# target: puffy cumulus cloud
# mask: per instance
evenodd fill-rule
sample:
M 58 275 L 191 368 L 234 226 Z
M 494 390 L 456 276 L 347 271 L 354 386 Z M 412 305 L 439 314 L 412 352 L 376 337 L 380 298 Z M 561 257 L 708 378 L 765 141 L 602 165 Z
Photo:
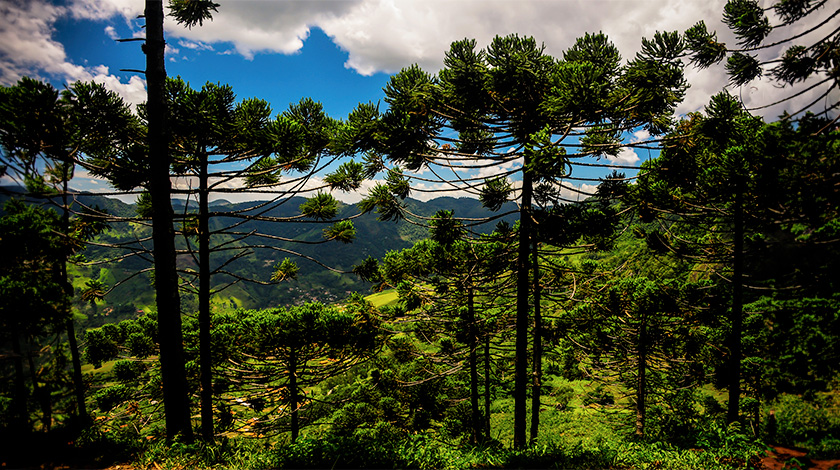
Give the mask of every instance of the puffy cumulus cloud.
M 454 1 L 374 0 L 224 0 L 211 21 L 191 30 L 168 20 L 166 29 L 170 35 L 202 43 L 231 43 L 235 51 L 247 58 L 261 52 L 290 54 L 300 50 L 311 29 L 316 26 L 326 32 L 348 55 L 346 66 L 364 75 L 380 72 L 395 72 L 415 62 L 431 71 L 442 67 L 443 55 L 453 41 L 465 38 L 475 38 L 480 48 L 488 45 L 494 36 L 514 33 L 531 36 L 544 43 L 549 54 L 559 56 L 579 37 L 588 32 L 605 31 L 628 59 L 639 49 L 642 36 L 650 37 L 657 31 L 684 30 L 702 18 L 715 27 L 725 0 L 702 2 L 675 0 L 661 0 L 654 2 L 631 2 L 624 0 L 571 0 L 555 1 L 533 0 L 458 0 Z M 73 0 L 68 7 L 76 18 L 105 19 L 119 15 L 130 21 L 141 13 L 142 2 L 135 0 Z
M 395 72 L 415 62 L 430 71 L 438 71 L 450 42 L 467 37 L 476 39 L 479 47 L 486 47 L 494 36 L 515 33 L 534 37 L 545 45 L 547 53 L 559 58 L 584 33 L 602 31 L 607 33 L 627 60 L 639 50 L 641 37 L 650 37 L 657 31 L 682 31 L 703 19 L 710 29 L 717 31 L 719 39 L 734 47 L 734 38 L 720 20 L 725 0 L 698 1 L 666 0 L 635 2 L 624 0 L 456 0 L 452 1 L 432 0 L 223 0 L 213 20 L 190 30 L 167 19 L 166 26 L 171 42 L 184 50 L 212 47 L 219 54 L 239 54 L 248 59 L 259 53 L 294 53 L 300 50 L 313 27 L 321 28 L 348 56 L 345 66 L 363 75 L 379 72 Z M 0 4 L 0 82 L 8 84 L 24 74 L 40 73 L 74 80 L 83 78 L 89 70 L 68 62 L 62 46 L 52 39 L 53 25 L 60 15 L 70 15 L 75 19 L 106 20 L 121 18 L 139 34 L 135 20 L 142 12 L 143 2 L 136 0 L 69 0 L 60 7 L 42 0 L 6 0 Z M 705 70 L 688 68 L 686 73 L 691 86 L 677 110 L 679 114 L 702 110 L 712 95 L 728 85 L 722 65 Z M 740 88 L 730 87 L 731 93 L 741 96 L 749 107 L 766 106 L 793 92 L 777 86 L 765 77 Z M 769 41 L 802 33 L 816 21 L 808 20 L 774 32 Z M 819 94 L 815 91 L 792 100 L 786 107 L 793 110 L 814 102 Z M 784 45 L 761 51 L 760 60 L 770 60 L 782 54 Z M 777 116 L 784 107 L 776 106 L 756 110 L 768 118 Z M 826 32 L 821 30 L 809 35 L 815 37 Z M 177 52 L 170 50 L 170 61 Z
M 596 194 L 598 186 L 594 184 L 583 183 L 579 185 L 576 185 L 567 183 L 563 183 L 560 189 L 560 193 L 561 197 L 569 201 L 581 201 Z
M 120 39 L 119 35 L 114 27 L 109 25 L 104 29 L 105 33 L 110 39 L 115 40 Z
M 622 147 L 617 156 L 606 156 L 607 160 L 612 164 L 619 165 L 635 165 L 640 159 L 637 152 L 637 149 L 633 147 Z M 650 133 L 646 129 L 641 129 L 634 132 L 629 142 L 631 144 L 636 144 L 643 143 L 651 137 Z
M 640 159 L 636 152 L 633 148 L 627 147 L 622 147 L 617 156 L 608 156 L 606 157 L 611 164 L 620 165 L 632 165 L 639 161 Z
M 412 185 L 412 190 L 409 195 L 410 198 L 426 202 L 433 199 L 441 197 L 466 198 L 472 198 L 474 199 L 478 197 L 478 192 L 474 190 L 462 189 L 457 189 L 446 183 L 419 182 Z
M 650 37 L 657 31 L 684 30 L 699 19 L 719 17 L 724 1 L 694 2 L 671 0 L 652 2 L 630 2 L 623 0 L 554 1 L 524 0 L 515 2 L 500 0 L 483 1 L 465 0 L 451 2 L 427 1 L 364 0 L 344 15 L 332 15 L 317 23 L 338 45 L 350 54 L 346 65 L 366 75 L 378 71 L 394 72 L 414 62 L 434 71 L 442 67 L 443 55 L 453 41 L 466 38 L 475 38 L 480 48 L 488 45 L 494 36 L 514 33 L 533 37 L 545 44 L 547 53 L 559 57 L 584 33 L 602 31 L 608 34 L 626 59 L 632 57 L 639 49 L 642 36 Z
M 236 52 L 249 59 L 259 52 L 291 54 L 300 50 L 312 27 L 332 17 L 345 15 L 362 0 L 325 0 L 321 1 L 299 0 L 229 0 L 222 2 L 218 12 L 213 15 L 212 21 L 205 22 L 202 26 L 189 29 L 169 21 L 166 28 L 170 34 L 193 41 L 207 43 L 231 43 Z M 99 0 L 117 2 L 118 0 Z
M 503 0 L 412 1 L 388 0 L 306 1 L 300 0 L 230 0 L 222 3 L 213 20 L 191 30 L 169 23 L 168 33 L 200 44 L 230 43 L 233 47 L 219 53 L 238 53 L 249 59 L 259 52 L 290 54 L 299 51 L 313 27 L 321 28 L 348 56 L 345 66 L 363 75 L 385 72 L 392 73 L 415 63 L 432 72 L 442 68 L 444 54 L 453 40 L 475 38 L 479 47 L 486 47 L 496 35 L 516 34 L 532 36 L 545 45 L 547 53 L 559 58 L 584 33 L 602 31 L 608 34 L 626 60 L 632 58 L 640 48 L 641 37 L 652 37 L 656 31 L 683 31 L 700 20 L 705 20 L 709 28 L 717 31 L 719 40 L 735 45 L 734 37 L 720 20 L 725 0 L 706 1 L 662 0 L 654 2 L 629 2 L 625 0 L 567 0 L 563 1 L 523 0 L 515 2 Z M 702 110 L 711 96 L 730 85 L 721 65 L 704 70 L 687 67 L 686 76 L 691 85 L 684 100 L 677 108 L 678 115 Z M 741 90 L 730 87 L 731 93 L 744 95 L 748 106 L 762 106 L 780 99 L 788 90 L 778 88 L 766 78 Z M 95 0 L 95 11 L 119 11 L 124 0 Z M 804 23 L 775 34 L 796 34 L 810 25 Z M 763 51 L 762 58 L 777 58 L 782 46 Z M 781 108 L 760 110 L 766 117 L 774 117 Z M 809 97 L 803 96 L 799 101 L 807 105 Z
M 641 36 L 651 36 L 657 31 L 684 30 L 700 19 L 706 19 L 712 27 L 716 27 L 725 0 L 701 2 L 677 0 L 659 0 L 655 2 L 631 2 L 624 0 L 571 0 L 555 1 L 533 0 L 458 0 L 454 1 L 376 0 L 224 0 L 212 20 L 191 29 L 166 21 L 169 35 L 202 43 L 231 43 L 234 50 L 248 58 L 259 52 L 293 53 L 299 51 L 313 26 L 322 29 L 348 54 L 347 67 L 365 75 L 377 72 L 394 72 L 413 63 L 435 71 L 442 66 L 443 55 L 452 41 L 475 37 L 480 48 L 488 45 L 494 36 L 514 33 L 531 36 L 544 43 L 549 54 L 558 56 L 586 32 L 605 31 L 626 58 L 632 57 L 639 48 Z M 135 0 L 71 0 L 67 7 L 74 17 L 100 20 L 120 16 L 129 22 L 142 13 L 142 2 Z
M 37 1 L 28 2 L 17 0 L 0 2 L 0 83 L 7 85 L 16 82 L 21 76 L 31 75 L 30 71 L 43 71 L 47 73 L 61 73 L 73 65 L 66 63 L 66 56 L 63 46 L 52 38 L 54 22 L 62 15 L 62 8 Z
M 181 40 L 177 42 L 181 46 L 187 49 L 198 51 L 212 51 L 214 50 L 213 46 L 205 43 L 197 42 L 186 40 Z M 180 50 L 173 48 L 172 51 L 173 53 L 177 54 Z
M 479 169 L 475 176 L 479 178 L 491 178 L 522 168 L 524 161 L 523 156 L 515 159 L 504 162 L 497 166 L 490 166 Z
M 76 19 L 99 20 L 107 20 L 117 16 L 122 16 L 129 21 L 143 14 L 144 2 L 133 0 L 70 0 L 67 5 L 68 12 Z
M 210 194 L 210 201 L 225 200 L 232 202 L 265 201 L 278 199 L 285 199 L 289 195 L 288 191 L 294 188 L 295 196 L 310 197 L 320 192 L 329 193 L 338 200 L 347 204 L 355 204 L 368 194 L 375 184 L 385 182 L 381 179 L 371 180 L 364 180 L 358 190 L 347 192 L 339 190 L 331 190 L 321 176 L 312 176 L 301 185 L 301 181 L 296 177 L 284 174 L 280 178 L 279 182 L 276 186 L 250 191 L 246 189 L 245 179 L 240 177 L 232 178 L 210 178 L 209 184 L 216 191 Z M 173 188 L 183 191 L 194 190 L 198 187 L 198 178 L 191 176 L 179 176 L 170 178 Z
M 26 1 L 18 0 L 0 1 L 0 84 L 11 85 L 24 76 L 42 79 L 51 78 L 62 80 L 69 84 L 78 81 L 92 81 L 103 84 L 109 89 L 118 93 L 129 103 L 135 105 L 145 100 L 145 81 L 139 77 L 131 77 L 127 83 L 109 72 L 108 68 L 104 66 L 85 67 L 69 61 L 63 45 L 53 39 L 54 25 L 59 17 L 73 11 L 73 6 L 64 7 L 55 5 L 39 0 Z M 106 28 L 105 35 L 112 33 Z

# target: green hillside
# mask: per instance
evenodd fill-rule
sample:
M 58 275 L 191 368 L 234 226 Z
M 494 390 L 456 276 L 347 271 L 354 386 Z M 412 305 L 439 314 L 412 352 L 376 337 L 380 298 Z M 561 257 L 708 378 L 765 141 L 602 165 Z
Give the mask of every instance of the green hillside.
M 428 236 L 427 229 L 405 222 L 381 222 L 374 213 L 353 218 L 357 238 L 351 243 L 323 242 L 323 230 L 331 224 L 306 220 L 281 223 L 265 221 L 246 221 L 228 233 L 219 233 L 243 220 L 230 214 L 286 218 L 299 215 L 299 207 L 306 199 L 296 196 L 264 213 L 255 202 L 239 203 L 217 200 L 211 204 L 210 229 L 217 232 L 210 245 L 243 248 L 211 254 L 211 269 L 221 266 L 232 275 L 216 274 L 210 282 L 215 293 L 212 303 L 214 308 L 222 309 L 230 307 L 264 308 L 316 301 L 331 303 L 345 299 L 353 292 L 369 294 L 370 285 L 349 272 L 369 256 L 380 260 L 388 251 L 401 250 Z M 76 292 L 75 309 L 87 318 L 86 326 L 97 326 L 130 317 L 153 308 L 154 298 L 150 275 L 151 259 L 148 255 L 127 256 L 132 249 L 152 247 L 150 226 L 140 221 L 115 220 L 83 251 L 84 261 L 70 268 L 71 282 Z M 430 217 L 440 210 L 452 210 L 457 218 L 477 219 L 498 215 L 482 207 L 477 199 L 444 197 L 424 202 L 412 199 L 406 199 L 407 210 L 417 216 Z M 136 207 L 116 199 L 84 193 L 75 195 L 74 210 L 96 207 L 119 219 L 136 218 Z M 297 279 L 273 285 L 263 285 L 236 280 L 241 277 L 266 282 L 270 280 L 274 267 L 287 257 L 295 261 L 300 269 Z M 90 303 L 79 301 L 80 295 L 90 280 L 97 280 L 112 289 L 103 300 Z M 185 252 L 178 257 L 178 268 L 185 271 L 197 271 L 198 265 L 193 256 Z M 356 206 L 340 203 L 337 218 L 351 217 L 358 212 Z M 185 292 L 181 300 L 185 311 L 197 310 L 195 295 Z M 264 244 L 299 253 L 304 259 L 266 248 L 250 249 L 249 244 Z M 466 221 L 473 231 L 489 233 L 498 221 L 474 226 L 472 221 Z M 243 233 L 260 232 L 272 238 L 252 238 L 237 241 Z M 189 213 L 182 201 L 176 200 L 172 202 L 176 213 Z M 188 242 L 181 236 L 177 241 L 178 249 L 186 251 Z M 313 258 L 339 272 L 329 270 L 304 257 Z M 229 258 L 241 251 L 248 252 L 230 263 Z M 280 242 L 274 238 L 293 239 L 304 243 Z M 498 214 L 512 210 L 515 206 L 508 203 Z M 507 216 L 511 224 L 515 217 Z M 120 245 L 116 249 L 105 245 Z

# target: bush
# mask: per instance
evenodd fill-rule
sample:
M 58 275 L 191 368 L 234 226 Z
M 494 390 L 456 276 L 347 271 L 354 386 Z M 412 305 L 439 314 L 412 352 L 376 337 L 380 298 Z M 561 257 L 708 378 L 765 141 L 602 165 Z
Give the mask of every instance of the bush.
M 392 352 L 394 357 L 398 363 L 402 364 L 412 361 L 416 354 L 416 347 L 409 337 L 405 336 L 394 336 L 389 340 L 388 345 Z
M 605 406 L 613 405 L 615 401 L 612 393 L 606 390 L 604 386 L 599 384 L 595 389 L 583 397 L 583 402 L 584 406 L 588 406 L 594 404 Z
M 564 384 L 554 388 L 553 395 L 556 400 L 556 408 L 559 410 L 566 410 L 571 402 L 575 397 L 575 393 L 574 388 L 567 384 Z
M 100 390 L 93 394 L 93 399 L 99 409 L 104 412 L 108 412 L 118 405 L 130 399 L 132 395 L 132 389 L 122 384 L 118 384 Z
M 800 396 L 783 394 L 771 406 L 772 410 L 766 420 L 767 437 L 772 441 L 784 445 L 805 445 L 809 443 L 813 446 L 820 447 L 820 442 L 825 442 L 825 450 L 830 453 L 833 446 L 832 442 L 840 433 L 840 413 L 837 405 L 832 403 L 830 394 L 816 394 L 814 401 L 809 401 Z
M 364 432 L 357 432 L 353 437 L 342 437 L 331 434 L 315 437 L 307 437 L 299 439 L 293 444 L 279 448 L 278 461 L 278 467 L 283 468 L 308 469 L 327 468 L 393 468 L 397 457 L 396 452 L 397 444 L 390 436 L 387 423 L 382 423 Z
M 123 382 L 127 382 L 135 380 L 141 376 L 146 369 L 146 365 L 142 362 L 127 360 L 119 360 L 114 364 L 113 371 L 114 374 L 117 379 Z
M 471 435 L 471 417 L 472 417 L 470 401 L 462 401 L 444 411 L 444 418 L 442 424 L 442 432 L 449 437 L 454 438 L 460 438 Z
M 828 459 L 836 459 L 840 458 L 840 438 L 834 437 L 825 437 L 816 442 L 810 443 L 807 447 L 811 450 L 808 454 L 809 458 Z

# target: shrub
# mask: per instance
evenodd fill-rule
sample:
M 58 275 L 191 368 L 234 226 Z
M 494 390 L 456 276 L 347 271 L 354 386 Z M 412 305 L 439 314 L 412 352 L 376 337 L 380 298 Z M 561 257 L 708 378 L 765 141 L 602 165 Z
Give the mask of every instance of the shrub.
M 827 452 L 832 446 L 830 441 L 825 438 L 836 438 L 840 433 L 840 415 L 837 408 L 830 400 L 831 396 L 827 394 L 816 394 L 814 401 L 809 401 L 800 396 L 783 394 L 772 405 L 772 415 L 768 417 L 768 438 L 780 444 L 787 445 L 801 445 L 809 443 L 818 447 L 821 441 L 826 440 Z
M 574 388 L 567 384 L 564 384 L 554 388 L 553 395 L 556 400 L 556 406 L 558 410 L 565 410 L 574 398 L 575 394 Z
M 123 382 L 127 382 L 135 380 L 141 376 L 146 369 L 146 365 L 142 362 L 127 360 L 119 360 L 114 364 L 113 371 L 114 374 L 117 379 Z
M 93 399 L 99 409 L 104 412 L 108 412 L 121 403 L 130 399 L 132 395 L 132 388 L 122 384 L 117 384 L 100 390 L 93 394 Z
M 607 391 L 603 385 L 599 384 L 596 388 L 586 395 L 583 399 L 584 406 L 595 404 L 606 406 L 613 405 L 615 401 L 613 395 L 608 391 Z

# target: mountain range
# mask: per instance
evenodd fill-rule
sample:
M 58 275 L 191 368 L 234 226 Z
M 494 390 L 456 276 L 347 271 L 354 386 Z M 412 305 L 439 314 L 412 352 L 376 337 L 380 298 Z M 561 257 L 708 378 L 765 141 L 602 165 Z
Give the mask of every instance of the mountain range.
M 373 213 L 360 215 L 357 206 L 339 203 L 336 219 L 352 217 L 357 236 L 351 244 L 334 241 L 324 242 L 323 230 L 332 224 L 299 218 L 288 222 L 243 220 L 244 216 L 258 211 L 269 218 L 288 218 L 300 215 L 299 207 L 306 199 L 292 196 L 281 204 L 259 209 L 260 201 L 239 203 L 217 200 L 210 204 L 211 245 L 224 249 L 211 255 L 211 270 L 220 267 L 233 275 L 216 274 L 211 279 L 214 306 L 264 308 L 294 304 L 312 300 L 331 302 L 342 300 L 354 292 L 370 293 L 371 285 L 349 272 L 368 257 L 380 259 L 389 251 L 407 248 L 428 235 L 428 228 L 405 221 L 379 221 Z M 153 307 L 154 297 L 148 270 L 152 259 L 146 254 L 125 256 L 138 247 L 151 248 L 151 226 L 136 217 L 136 206 L 116 199 L 88 193 L 74 194 L 77 206 L 97 206 L 117 218 L 130 218 L 134 220 L 113 222 L 84 252 L 85 262 L 70 267 L 69 272 L 78 295 L 91 280 L 98 280 L 110 290 L 102 301 L 86 303 L 77 299 L 75 305 L 77 312 L 87 317 L 90 326 L 119 319 Z M 409 198 L 404 201 L 407 211 L 421 217 L 430 217 L 440 210 L 451 210 L 457 218 L 482 219 L 514 211 L 517 207 L 511 202 L 495 213 L 486 210 L 477 199 L 443 197 L 424 202 Z M 275 266 L 285 258 L 295 261 L 300 269 L 296 279 L 268 285 Z M 187 251 L 188 243 L 195 247 L 195 241 L 178 236 L 177 247 L 184 252 L 178 258 L 178 267 L 183 271 L 198 271 L 197 260 Z M 197 311 L 196 296 L 190 293 L 190 275 L 185 275 L 182 303 L 185 312 Z M 499 219 L 472 227 L 475 232 L 490 233 Z M 183 214 L 192 212 L 183 200 L 173 200 L 174 212 Z M 512 224 L 516 219 L 516 213 L 499 217 Z M 334 270 L 327 269 L 306 257 L 315 259 Z M 122 245 L 122 250 L 101 245 Z M 267 235 L 261 237 L 243 235 L 257 233 Z M 261 283 L 248 282 L 243 279 L 257 280 Z M 281 250 L 299 253 L 300 257 Z

